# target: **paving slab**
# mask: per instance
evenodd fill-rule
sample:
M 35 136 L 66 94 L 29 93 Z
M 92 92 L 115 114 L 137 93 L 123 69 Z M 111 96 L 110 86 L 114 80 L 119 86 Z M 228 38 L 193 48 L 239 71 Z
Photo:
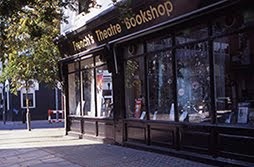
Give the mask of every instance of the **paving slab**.
M 64 127 L 50 128 L 42 128 L 46 126 L 41 122 L 34 126 L 44 125 L 39 128 L 34 128 L 30 131 L 20 128 L 14 128 L 23 125 L 16 124 L 6 125 L 0 125 L 0 167 L 212 167 L 212 165 L 205 164 L 188 160 L 170 156 L 144 151 L 114 145 L 106 144 L 96 141 L 82 139 L 78 139 L 72 136 L 64 136 Z M 6 127 L 2 128 L 2 126 L 10 126 Z

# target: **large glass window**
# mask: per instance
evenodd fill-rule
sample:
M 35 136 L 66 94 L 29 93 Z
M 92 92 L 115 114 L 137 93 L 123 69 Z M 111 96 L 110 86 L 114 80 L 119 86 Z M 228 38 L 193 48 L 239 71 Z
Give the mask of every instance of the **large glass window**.
M 213 32 L 213 35 L 220 35 L 224 33 L 228 33 L 234 31 L 238 29 L 242 26 L 243 26 L 244 20 L 244 18 L 242 14 L 238 13 L 238 11 L 234 12 L 236 13 L 225 14 L 227 15 L 219 17 L 213 22 L 212 28 Z
M 112 111 L 113 107 L 113 103 L 112 84 L 112 74 L 110 73 L 109 72 L 106 65 L 99 67 L 96 68 L 96 85 L 97 103 L 97 116 L 100 117 L 112 117 L 113 115 Z
M 112 74 L 108 70 L 106 63 L 102 55 L 95 56 L 93 55 L 89 55 L 82 57 L 80 62 L 73 63 L 68 65 L 69 75 L 68 73 L 69 96 L 69 110 L 71 115 L 76 115 L 92 117 L 112 117 L 113 115 L 112 111 L 113 107 Z
M 249 9 L 245 11 L 240 10 L 232 14 L 219 17 L 212 21 L 206 24 L 191 24 L 195 26 L 186 25 L 187 29 L 180 29 L 177 26 L 174 32 L 167 37 L 158 37 L 157 39 L 147 40 L 142 43 L 130 43 L 129 46 L 123 46 L 123 50 L 125 62 L 125 94 L 126 116 L 128 118 L 173 121 L 196 123 L 210 122 L 216 122 L 225 124 L 235 124 L 254 125 L 254 37 L 253 24 L 253 10 Z M 178 113 L 178 121 L 173 117 Z M 213 59 L 213 62 L 208 61 Z M 215 103 L 215 106 L 210 106 Z
M 174 121 L 174 100 L 173 96 L 174 92 L 173 83 L 173 79 L 172 58 L 172 52 L 170 51 L 163 51 L 165 52 L 160 52 L 150 55 L 148 59 L 148 74 L 149 82 L 148 80 L 149 90 L 149 96 L 148 94 L 150 105 L 149 103 L 150 111 L 150 119 L 153 120 L 169 120 Z
M 139 58 L 134 58 L 127 61 L 125 65 L 125 90 L 126 110 L 126 117 L 129 118 L 145 119 L 146 110 L 145 107 L 145 101 L 144 72 L 144 58 L 142 57 L 137 57 Z
M 77 71 L 76 73 L 72 73 L 68 75 L 68 80 L 69 92 L 68 90 L 69 96 L 69 109 L 70 115 L 80 115 L 80 85 L 79 74 Z
M 243 33 L 238 33 L 220 38 L 214 40 L 213 46 L 215 62 L 214 69 L 215 76 L 216 94 L 216 103 L 217 119 L 218 123 L 241 124 L 254 124 L 254 70 L 253 66 L 254 64 L 253 60 L 254 50 L 254 31 L 248 31 Z
M 195 41 L 207 38 L 208 36 L 208 29 L 206 25 L 201 25 L 203 24 L 194 26 L 193 25 L 186 29 L 176 32 L 176 44 L 182 44 Z
M 81 72 L 82 80 L 82 89 L 83 93 L 82 104 L 82 109 L 83 115 L 87 116 L 91 116 L 94 117 L 95 115 L 95 102 L 94 97 L 95 99 L 94 88 L 95 81 L 94 78 L 94 70 L 92 69 L 87 69 Z
M 208 42 L 203 42 L 199 43 L 186 45 L 180 48 L 176 49 L 177 73 L 177 88 L 179 121 L 195 122 L 196 123 L 202 122 L 209 121 L 210 115 L 209 108 L 210 110 L 210 86 L 209 69 L 208 46 Z

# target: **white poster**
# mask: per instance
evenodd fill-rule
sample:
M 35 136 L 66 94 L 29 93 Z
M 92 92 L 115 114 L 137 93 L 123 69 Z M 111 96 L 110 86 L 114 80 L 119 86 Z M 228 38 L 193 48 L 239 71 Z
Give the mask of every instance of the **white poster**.
M 247 123 L 248 119 L 248 107 L 238 107 L 238 113 L 237 122 L 240 123 Z

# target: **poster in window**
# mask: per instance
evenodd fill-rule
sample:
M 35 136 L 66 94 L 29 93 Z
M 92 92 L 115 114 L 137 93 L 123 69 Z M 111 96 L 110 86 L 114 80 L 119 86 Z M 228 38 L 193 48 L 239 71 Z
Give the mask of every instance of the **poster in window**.
M 248 107 L 238 107 L 238 111 L 237 122 L 240 123 L 247 123 L 248 119 Z

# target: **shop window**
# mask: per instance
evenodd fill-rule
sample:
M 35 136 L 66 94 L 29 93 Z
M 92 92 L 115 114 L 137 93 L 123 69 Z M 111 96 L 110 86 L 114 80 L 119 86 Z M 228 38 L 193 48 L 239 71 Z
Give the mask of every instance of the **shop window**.
M 95 98 L 94 90 L 94 86 L 93 85 L 95 84 L 94 77 L 94 69 L 93 71 L 94 64 L 94 60 L 93 55 L 89 55 L 85 57 L 85 59 L 81 61 L 81 69 L 84 71 L 81 71 L 82 87 L 82 115 L 86 116 L 90 116 L 94 117 L 95 115 L 95 103 L 93 99 Z
M 99 55 L 95 57 L 95 65 L 98 66 L 105 64 L 106 64 L 106 61 L 104 56 L 103 55 Z
M 69 107 L 70 115 L 75 115 L 93 117 L 112 117 L 113 115 L 112 111 L 113 105 L 112 79 L 112 75 L 109 71 L 105 61 L 101 55 L 88 55 L 81 57 L 81 62 L 72 63 L 68 65 L 69 70 L 68 79 L 69 93 L 68 91 L 69 97 Z
M 173 80 L 172 57 L 172 52 L 170 51 L 165 51 L 149 55 L 148 62 L 148 78 L 149 96 L 148 94 L 150 104 L 148 105 L 150 109 L 150 120 L 167 120 L 174 121 L 174 104 L 175 104 L 173 96 L 174 92 Z
M 172 38 L 170 37 L 164 37 L 166 38 L 158 39 L 150 41 L 147 42 L 147 52 L 151 52 L 167 48 L 172 47 Z
M 35 108 L 35 93 L 29 93 L 27 94 L 28 102 L 28 107 L 31 108 Z M 22 93 L 21 96 L 21 100 L 22 104 L 21 102 L 22 106 L 20 107 L 25 108 L 26 108 L 27 105 L 26 100 L 26 93 Z
M 94 67 L 94 61 L 93 57 L 90 57 L 93 55 L 88 56 L 91 58 L 87 58 L 84 60 L 82 60 L 80 64 L 81 64 L 81 69 L 86 69 Z
M 254 124 L 254 73 L 253 75 L 254 67 L 253 69 L 254 64 L 253 59 L 254 61 L 254 31 L 249 31 L 244 33 L 240 33 L 220 38 L 214 40 L 213 46 L 214 50 L 213 50 L 215 62 L 214 68 L 215 78 L 216 103 L 217 119 L 217 123 L 236 124 Z
M 79 115 L 81 114 L 80 111 L 81 110 L 80 107 L 81 106 L 80 101 L 80 86 L 79 73 L 77 72 L 73 73 L 68 75 L 68 84 L 69 88 L 68 92 L 69 96 L 69 109 L 70 115 Z
M 75 63 L 71 63 L 69 64 L 68 65 L 68 72 L 70 73 L 71 72 L 75 72 Z
M 146 117 L 145 101 L 145 97 L 144 76 L 144 58 L 142 57 L 137 57 L 139 58 L 135 58 L 127 60 L 125 66 L 125 95 L 126 113 L 126 117 L 128 118 L 145 119 Z
M 244 18 L 242 14 L 236 13 L 231 13 L 220 17 L 213 22 L 213 26 L 212 27 L 213 31 L 213 35 L 219 35 L 224 33 L 231 32 L 237 30 L 243 26 L 244 24 Z
M 180 48 L 176 49 L 177 75 L 177 91 L 178 107 L 179 121 L 193 122 L 197 123 L 204 122 L 210 122 L 210 111 L 209 113 L 210 105 L 210 86 L 209 69 L 208 46 L 208 42 L 195 43 L 197 44 L 186 45 Z
M 182 44 L 195 41 L 204 39 L 208 37 L 208 29 L 206 25 L 198 25 L 196 26 L 192 26 L 189 28 L 176 32 L 176 44 Z
M 128 46 L 123 48 L 124 55 L 125 59 L 127 59 L 135 56 L 140 55 L 144 53 L 144 50 L 143 43 L 130 43 Z
M 112 74 L 110 73 L 109 72 L 106 65 L 99 67 L 96 68 L 96 88 L 97 106 L 97 116 L 100 117 L 113 117 L 112 108 L 113 110 L 113 104 L 112 79 Z
M 83 93 L 82 104 L 82 111 L 84 116 L 88 116 L 95 117 L 95 91 L 94 87 L 95 83 L 94 76 L 94 69 L 87 69 L 83 71 L 82 72 L 82 89 Z

